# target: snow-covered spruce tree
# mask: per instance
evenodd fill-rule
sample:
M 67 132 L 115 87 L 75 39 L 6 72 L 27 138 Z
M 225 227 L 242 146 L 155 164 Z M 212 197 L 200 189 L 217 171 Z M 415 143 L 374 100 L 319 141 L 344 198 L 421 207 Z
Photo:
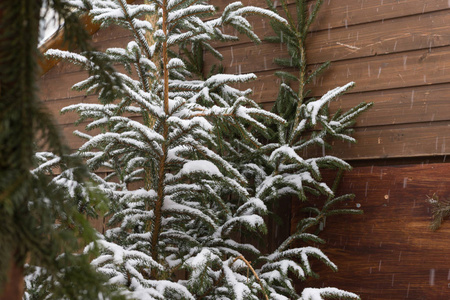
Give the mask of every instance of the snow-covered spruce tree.
M 236 75 L 217 74 L 204 78 L 190 76 L 200 49 L 206 49 L 221 57 L 209 44 L 210 40 L 230 41 L 236 38 L 222 33 L 221 27 L 229 25 L 257 40 L 244 16 L 250 13 L 264 15 L 282 22 L 286 21 L 269 11 L 254 7 L 243 7 L 239 2 L 228 5 L 220 17 L 203 21 L 200 17 L 213 15 L 215 8 L 200 1 L 151 1 L 144 5 L 131 5 L 120 1 L 71 1 L 82 10 L 87 10 L 102 25 L 116 24 L 132 31 L 135 39 L 124 48 L 109 48 L 103 55 L 124 68 L 126 73 L 114 73 L 122 79 L 114 88 L 114 94 L 99 92 L 100 104 L 79 104 L 68 107 L 64 111 L 77 111 L 83 120 L 90 120 L 87 129 L 99 128 L 102 133 L 93 136 L 78 132 L 79 136 L 87 140 L 77 154 L 85 159 L 93 173 L 101 168 L 110 172 L 104 179 L 92 174 L 102 190 L 110 199 L 109 228 L 98 242 L 103 253 L 91 262 L 100 272 L 110 277 L 110 286 L 125 290 L 129 296 L 139 299 L 256 299 L 267 298 L 267 287 L 246 258 L 258 257 L 260 253 L 253 245 L 236 241 L 234 232 L 244 230 L 260 233 L 266 231 L 262 215 L 266 212 L 266 207 L 260 199 L 252 197 L 246 189 L 247 180 L 236 167 L 218 154 L 219 150 L 225 153 L 238 151 L 237 147 L 257 148 L 263 146 L 248 129 L 264 134 L 267 128 L 260 120 L 284 123 L 283 119 L 260 108 L 247 95 L 251 92 L 234 89 L 230 84 L 249 81 L 255 78 L 254 74 Z M 82 54 L 51 50 L 48 55 L 67 59 L 90 70 L 98 67 Z M 102 84 L 96 76 L 92 76 L 74 86 L 78 89 L 90 91 Z M 68 188 L 84 190 L 88 187 L 71 182 Z M 230 136 L 218 135 L 218 128 L 230 130 Z M 241 140 L 238 144 L 228 139 L 237 137 Z M 182 270 L 188 275 L 184 278 L 179 274 Z M 151 43 L 144 37 L 149 34 Z M 43 158 L 52 156 L 41 154 Z

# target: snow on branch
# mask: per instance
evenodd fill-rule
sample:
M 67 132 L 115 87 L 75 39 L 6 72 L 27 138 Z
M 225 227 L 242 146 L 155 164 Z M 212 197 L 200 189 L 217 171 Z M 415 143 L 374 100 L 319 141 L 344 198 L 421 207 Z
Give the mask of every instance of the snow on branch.
M 309 102 L 306 106 L 306 111 L 311 119 L 312 124 L 315 125 L 317 121 L 318 114 L 324 105 L 333 100 L 338 96 L 342 94 L 355 85 L 355 82 L 351 82 L 341 87 L 334 88 L 334 89 L 329 91 L 318 100 Z
M 357 299 L 359 300 L 361 298 L 359 296 L 353 293 L 330 287 L 325 287 L 327 288 L 306 288 L 302 291 L 301 298 L 298 300 L 322 300 L 330 298 L 351 299 Z

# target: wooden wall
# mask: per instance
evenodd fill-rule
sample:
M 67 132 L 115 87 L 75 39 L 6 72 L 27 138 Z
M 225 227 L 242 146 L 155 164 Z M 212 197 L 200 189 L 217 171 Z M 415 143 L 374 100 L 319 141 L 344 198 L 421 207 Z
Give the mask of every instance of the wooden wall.
M 307 55 L 310 69 L 329 59 L 333 65 L 310 86 L 313 96 L 319 96 L 328 90 L 351 81 L 356 81 L 356 87 L 331 105 L 331 109 L 349 108 L 363 101 L 374 101 L 374 107 L 359 118 L 354 135 L 358 140 L 356 146 L 337 142 L 331 153 L 348 160 L 356 167 L 345 175 L 340 193 L 356 193 L 354 204 L 360 203 L 366 214 L 328 220 L 322 237 L 328 242 L 324 250 L 341 269 L 336 275 L 321 271 L 321 279 L 307 283 L 314 286 L 331 285 L 359 293 L 366 299 L 450 299 L 450 261 L 447 249 L 450 235 L 450 222 L 437 232 L 431 232 L 428 228 L 430 217 L 426 196 L 437 192 L 442 197 L 450 197 L 449 165 L 445 163 L 450 147 L 450 87 L 450 2 L 442 0 L 325 0 L 309 38 Z M 217 45 L 225 58 L 223 62 L 226 72 L 235 73 L 254 72 L 258 77 L 257 81 L 240 86 L 254 88 L 253 97 L 265 107 L 270 108 L 277 94 L 279 80 L 273 74 L 279 68 L 272 62 L 275 56 L 286 56 L 284 46 L 265 43 L 256 46 L 243 37 L 238 43 Z M 84 123 L 75 128 L 76 114 L 59 115 L 60 109 L 73 103 L 84 102 L 96 102 L 96 97 L 69 90 L 73 84 L 85 78 L 88 74 L 69 64 L 59 63 L 40 79 L 41 96 L 56 117 L 72 149 L 76 149 L 81 143 L 70 133 L 75 129 L 82 130 Z M 126 44 L 131 38 L 127 32 L 117 28 L 101 29 L 93 37 L 93 44 L 102 49 Z M 269 23 L 265 18 L 252 16 L 250 20 L 259 36 L 272 35 Z M 291 229 L 295 227 L 300 205 L 296 201 L 292 207 Z M 265 0 L 241 0 L 245 4 L 265 7 Z M 211 0 L 213 4 L 221 8 L 231 0 Z M 212 58 L 207 56 L 207 64 L 212 64 Z M 429 160 L 442 163 L 427 164 Z M 416 165 L 404 165 L 413 161 Z
M 361 215 L 351 215 L 327 218 L 322 237 L 327 243 L 320 247 L 339 268 L 338 272 L 334 273 L 316 261 L 313 267 L 321 278 L 297 284 L 318 287 L 333 286 L 357 293 L 365 300 L 382 299 L 450 299 L 450 257 L 449 253 L 450 221 L 444 222 L 441 228 L 435 232 L 429 230 L 430 206 L 427 200 L 427 195 L 432 196 L 435 192 L 442 198 L 450 198 L 450 181 L 448 164 L 423 164 L 395 166 L 370 166 L 356 168 L 344 176 L 337 195 L 352 193 L 356 195 L 355 200 L 344 207 L 361 208 L 365 213 Z M 296 223 L 302 215 L 299 210 L 300 204 L 295 202 L 292 216 L 292 224 Z
M 336 143 L 333 153 L 342 158 L 349 160 L 435 156 L 449 155 L 450 149 L 446 144 L 450 133 L 450 105 L 446 95 L 450 92 L 450 18 L 448 1 L 438 0 L 376 0 L 332 0 L 324 3 L 309 38 L 307 55 L 310 69 L 327 60 L 333 63 L 328 71 L 311 85 L 312 95 L 319 96 L 328 90 L 351 81 L 356 81 L 356 87 L 331 105 L 332 110 L 351 107 L 363 101 L 376 104 L 371 110 L 360 117 L 356 125 L 355 137 L 359 142 L 354 145 Z M 238 43 L 217 45 L 225 57 L 223 63 L 227 72 L 234 73 L 254 72 L 259 80 L 241 86 L 254 88 L 253 97 L 269 109 L 277 94 L 279 79 L 272 74 L 279 68 L 272 62 L 275 56 L 286 56 L 283 46 L 264 42 L 260 45 L 255 45 L 244 37 Z M 86 77 L 85 73 L 66 63 L 60 63 L 41 78 L 42 98 L 55 113 L 68 104 L 84 101 L 91 102 L 96 100 L 95 96 L 89 96 L 70 90 L 71 85 Z M 93 43 L 101 49 L 126 44 L 131 38 L 129 34 L 121 29 L 103 29 L 94 35 Z M 70 136 L 75 127 L 71 123 L 77 118 L 74 114 L 58 118 L 73 150 L 80 146 L 79 141 Z M 258 35 L 262 37 L 272 34 L 268 19 L 254 16 L 250 18 Z M 265 6 L 265 0 L 245 0 L 243 4 Z M 220 8 L 231 0 L 216 0 L 212 3 Z M 207 62 L 213 62 L 212 58 L 207 55 Z M 296 8 L 291 4 L 290 9 Z

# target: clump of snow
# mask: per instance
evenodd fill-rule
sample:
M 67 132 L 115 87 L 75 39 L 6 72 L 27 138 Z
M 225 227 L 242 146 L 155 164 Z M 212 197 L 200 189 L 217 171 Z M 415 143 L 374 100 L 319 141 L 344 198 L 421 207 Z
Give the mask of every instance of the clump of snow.
M 343 299 L 360 299 L 358 295 L 332 287 L 327 287 L 325 288 L 306 288 L 302 291 L 301 298 L 298 300 L 323 300 L 328 298 L 329 297 L 337 297 Z
M 212 162 L 205 160 L 195 160 L 197 161 L 192 161 L 185 163 L 180 171 L 181 176 L 182 175 L 188 175 L 192 173 L 200 173 L 207 174 L 210 176 L 222 176 L 222 174 L 215 164 L 214 166 Z

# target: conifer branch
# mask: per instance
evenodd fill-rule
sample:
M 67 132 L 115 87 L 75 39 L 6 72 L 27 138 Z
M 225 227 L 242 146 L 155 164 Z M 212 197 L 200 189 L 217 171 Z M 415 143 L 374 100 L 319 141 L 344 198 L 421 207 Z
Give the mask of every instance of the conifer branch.
M 248 269 L 250 269 L 253 274 L 255 278 L 258 282 L 261 288 L 261 292 L 262 292 L 266 300 L 269 300 L 263 285 L 260 279 L 249 261 L 245 259 L 246 258 L 241 255 L 240 255 L 233 260 L 233 263 L 237 261 L 237 260 L 241 260 L 247 265 Z
M 435 193 L 432 197 L 428 197 L 428 201 L 431 205 L 432 207 L 431 211 L 432 215 L 432 219 L 430 225 L 431 230 L 435 231 L 439 229 L 442 224 L 444 220 L 450 216 L 450 200 L 446 199 L 445 200 L 439 199 L 439 198 Z
M 149 59 L 152 59 L 152 54 L 149 48 L 148 44 L 142 34 L 138 31 L 133 22 L 133 19 L 129 16 L 127 6 L 127 4 L 125 0 L 120 0 L 118 1 L 125 15 L 125 18 L 129 25 L 135 37 L 139 42 L 141 46 L 144 50 L 146 54 Z

